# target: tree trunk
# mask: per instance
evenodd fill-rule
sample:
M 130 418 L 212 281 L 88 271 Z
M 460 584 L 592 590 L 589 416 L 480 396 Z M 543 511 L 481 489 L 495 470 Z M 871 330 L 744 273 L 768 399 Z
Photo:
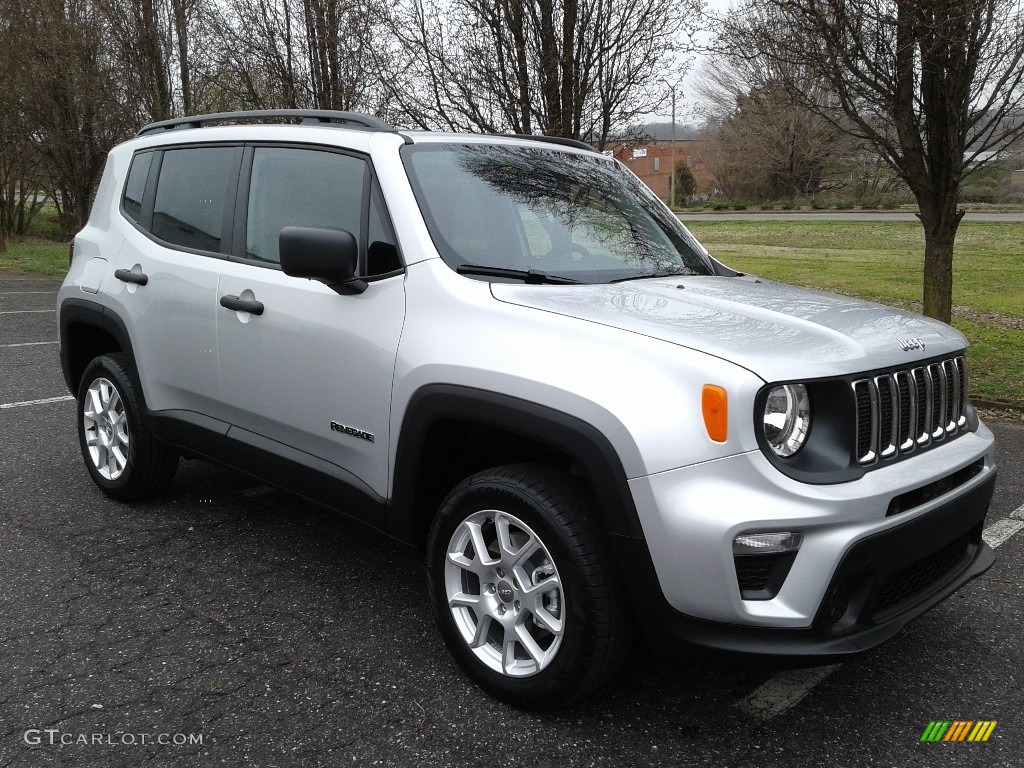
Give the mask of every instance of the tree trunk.
M 191 62 L 189 56 L 188 26 L 187 13 L 184 0 L 172 0 L 172 7 L 174 19 L 175 33 L 178 51 L 183 111 L 184 116 L 193 114 L 191 75 Z
M 951 323 L 952 315 L 953 253 L 956 234 L 964 212 L 948 207 L 944 210 L 937 206 L 921 205 L 920 217 L 925 230 L 925 250 L 923 296 L 923 314 L 947 323 Z
M 151 102 L 148 106 L 153 120 L 165 120 L 170 118 L 172 109 L 167 64 L 162 44 L 161 35 L 156 6 L 154 0 L 144 0 L 141 4 L 141 16 L 138 42 L 147 70 L 145 74 L 150 80 L 147 86 Z

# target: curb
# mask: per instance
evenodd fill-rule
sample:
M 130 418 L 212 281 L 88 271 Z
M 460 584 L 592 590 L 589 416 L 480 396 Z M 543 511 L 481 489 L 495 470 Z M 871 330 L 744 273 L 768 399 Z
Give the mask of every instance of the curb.
M 969 397 L 970 402 L 976 407 L 991 410 L 995 410 L 1012 411 L 1024 415 L 1024 404 L 1020 403 L 1005 402 L 990 400 L 985 400 Z

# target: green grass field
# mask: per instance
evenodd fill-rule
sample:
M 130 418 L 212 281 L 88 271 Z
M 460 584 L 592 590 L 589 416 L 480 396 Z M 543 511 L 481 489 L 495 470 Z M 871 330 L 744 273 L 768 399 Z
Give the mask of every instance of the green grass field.
M 776 280 L 858 296 L 913 310 L 920 308 L 923 260 L 923 232 L 918 222 L 699 222 L 688 225 L 714 255 L 734 268 Z M 971 395 L 979 399 L 1024 404 L 1024 224 L 963 222 L 957 238 L 954 285 L 955 324 L 970 340 Z M 8 251 L 0 254 L 0 268 L 57 277 L 64 275 L 67 265 L 67 245 L 40 240 L 8 243 Z
M 23 272 L 53 277 L 62 277 L 68 270 L 68 245 L 35 238 L 22 241 L 7 241 L 7 252 L 0 253 L 0 270 Z
M 861 297 L 919 311 L 923 276 L 923 230 L 918 222 L 698 222 L 687 225 L 715 256 L 733 268 L 777 280 Z M 963 222 L 958 233 L 954 265 L 954 323 L 972 342 L 969 358 L 972 396 L 980 399 L 1024 404 L 1024 249 L 1024 223 Z

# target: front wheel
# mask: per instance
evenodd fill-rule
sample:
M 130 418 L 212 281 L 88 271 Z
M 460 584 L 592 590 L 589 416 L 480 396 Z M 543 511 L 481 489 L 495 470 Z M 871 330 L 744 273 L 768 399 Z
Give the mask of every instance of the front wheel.
M 587 495 L 570 478 L 551 468 L 537 465 L 512 465 L 482 472 L 467 479 L 449 494 L 433 522 L 427 549 L 428 586 L 435 617 L 444 640 L 459 663 L 481 687 L 506 702 L 522 707 L 547 708 L 564 705 L 597 689 L 615 675 L 628 647 L 628 616 L 604 541 L 587 516 Z
M 110 497 L 120 501 L 133 501 L 157 494 L 168 486 L 176 471 L 178 455 L 151 436 L 142 419 L 142 406 L 137 386 L 129 371 L 126 357 L 121 352 L 97 357 L 87 367 L 81 381 L 78 394 L 78 427 L 81 449 L 86 466 L 94 482 Z

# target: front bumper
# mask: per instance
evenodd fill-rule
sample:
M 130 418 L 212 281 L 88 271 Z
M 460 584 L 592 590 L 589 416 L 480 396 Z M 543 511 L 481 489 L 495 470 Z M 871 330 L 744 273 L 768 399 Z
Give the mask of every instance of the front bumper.
M 662 597 L 652 570 L 645 586 L 630 592 L 634 599 L 644 594 L 635 608 L 644 623 L 648 638 L 656 647 L 665 648 L 683 642 L 709 650 L 777 657 L 800 657 L 801 663 L 823 663 L 863 652 L 888 640 L 907 624 L 986 571 L 995 561 L 994 551 L 979 538 L 995 480 L 994 474 L 985 483 L 928 516 L 859 541 L 842 560 L 810 627 L 793 629 L 745 626 L 698 619 L 673 609 Z M 615 542 L 620 561 L 637 563 L 645 557 L 644 542 L 620 537 Z
M 928 456 L 873 471 L 859 481 L 831 486 L 806 486 L 783 477 L 758 454 L 746 454 L 630 482 L 647 541 L 616 538 L 617 559 L 632 582 L 629 592 L 652 640 L 683 641 L 713 649 L 768 655 L 825 659 L 854 654 L 875 646 L 993 565 L 995 555 L 980 538 L 997 476 L 991 458 L 991 433 L 982 425 L 977 433 L 964 436 Z M 772 599 L 742 600 L 731 550 L 733 536 L 746 531 L 800 531 L 805 539 L 781 588 Z M 905 509 L 893 503 L 907 498 L 917 505 Z M 957 478 L 956 484 L 935 483 L 950 475 Z M 935 471 L 939 460 L 946 469 Z

